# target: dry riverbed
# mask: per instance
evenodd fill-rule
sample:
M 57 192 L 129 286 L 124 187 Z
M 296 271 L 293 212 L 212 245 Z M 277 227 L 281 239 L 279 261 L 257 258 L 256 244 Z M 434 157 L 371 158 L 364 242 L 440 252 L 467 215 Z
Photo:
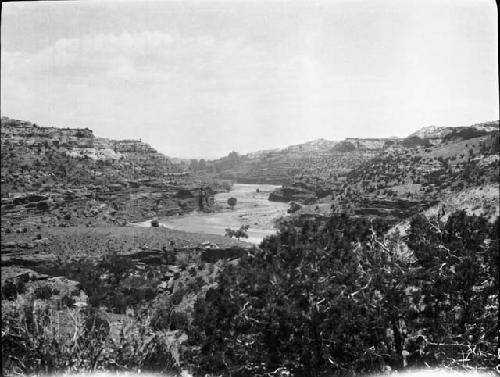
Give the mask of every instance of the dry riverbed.
M 289 204 L 280 202 L 272 202 L 268 200 L 269 194 L 279 186 L 264 184 L 235 184 L 230 192 L 217 194 L 215 198 L 215 204 L 220 210 L 214 213 L 205 213 L 197 212 L 181 216 L 171 216 L 160 219 L 160 225 L 175 230 L 181 230 L 203 234 L 224 235 L 226 228 L 237 229 L 243 225 L 249 225 L 247 242 L 259 245 L 263 238 L 276 232 L 274 223 L 277 218 L 287 215 Z M 231 197 L 237 198 L 237 205 L 231 210 L 226 201 Z M 136 225 L 150 227 L 150 220 Z

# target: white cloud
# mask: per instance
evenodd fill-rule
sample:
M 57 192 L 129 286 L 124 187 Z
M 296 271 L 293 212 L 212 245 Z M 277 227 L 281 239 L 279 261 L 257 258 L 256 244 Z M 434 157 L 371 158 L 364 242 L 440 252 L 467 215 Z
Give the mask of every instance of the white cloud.
M 94 129 L 98 136 L 115 137 L 117 127 L 121 128 L 120 137 L 138 137 L 150 135 L 154 145 L 172 155 L 184 155 L 193 139 L 202 139 L 210 155 L 222 155 L 219 133 L 241 133 L 251 137 L 255 127 L 268 127 L 271 121 L 278 132 L 304 112 L 304 98 L 313 90 L 318 89 L 319 66 L 311 56 L 278 56 L 271 51 L 262 50 L 240 38 L 217 39 L 211 36 L 183 37 L 152 31 L 148 32 L 95 35 L 72 39 L 61 39 L 52 45 L 33 53 L 4 51 L 2 61 L 2 108 L 5 115 L 14 115 L 35 120 L 40 124 L 63 126 L 86 126 Z
M 274 68 L 274 57 L 248 45 L 241 39 L 230 39 L 220 40 L 210 36 L 190 37 L 179 37 L 156 31 L 149 32 L 96 35 L 72 39 L 60 39 L 55 44 L 35 53 L 24 53 L 4 51 L 2 62 L 2 72 L 7 76 L 15 77 L 38 76 L 48 76 L 52 79 L 73 80 L 95 77 L 106 79 L 122 79 L 124 75 L 130 74 L 129 80 L 148 83 L 171 82 L 172 78 L 197 81 L 202 85 L 210 85 L 214 80 L 218 83 L 237 82 L 235 86 L 253 82 L 266 76 L 271 78 Z
M 143 14 L 137 9 L 137 18 L 130 16 L 130 8 L 111 22 L 97 10 L 116 11 L 96 4 L 96 12 L 80 11 L 74 24 L 59 21 L 71 13 L 72 7 L 57 13 L 37 12 L 30 29 L 18 31 L 16 18 L 11 19 L 10 34 L 2 33 L 1 101 L 2 114 L 35 121 L 40 125 L 90 127 L 98 136 L 120 138 L 142 138 L 165 153 L 175 156 L 220 156 L 232 150 L 243 152 L 289 144 L 295 144 L 319 137 L 338 139 L 348 137 L 404 135 L 427 124 L 464 124 L 498 118 L 497 72 L 493 68 L 496 44 L 488 31 L 479 27 L 481 18 L 468 14 L 454 17 L 442 12 L 428 15 L 423 7 L 419 12 L 386 12 L 386 8 L 364 12 L 344 6 L 337 11 L 292 8 L 285 13 L 280 6 L 271 11 L 265 6 L 245 13 L 228 11 L 214 23 L 214 10 L 177 7 L 158 8 L 171 12 L 168 22 L 153 16 L 151 9 Z M 421 19 L 428 23 L 421 29 Z M 463 29 L 462 24 L 473 25 Z

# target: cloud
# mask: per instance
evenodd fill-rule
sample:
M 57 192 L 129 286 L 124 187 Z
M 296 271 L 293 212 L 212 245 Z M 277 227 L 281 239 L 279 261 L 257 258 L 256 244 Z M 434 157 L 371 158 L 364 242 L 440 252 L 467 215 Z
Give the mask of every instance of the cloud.
M 254 139 L 258 128 L 269 130 L 271 123 L 277 134 L 293 123 L 293 119 L 303 115 L 306 94 L 322 85 L 318 78 L 322 73 L 313 71 L 322 69 L 312 57 L 299 55 L 281 56 L 241 38 L 216 38 L 212 36 L 183 37 L 155 31 L 137 33 L 103 34 L 61 39 L 37 52 L 2 51 L 2 110 L 4 114 L 36 120 L 40 124 L 60 126 L 84 126 L 94 129 L 98 136 L 115 137 L 118 128 L 122 138 L 134 137 L 152 140 L 154 145 L 171 155 L 184 155 L 201 143 L 210 155 L 220 155 L 226 152 L 223 148 L 238 148 L 237 144 L 220 143 L 220 134 L 240 134 Z M 231 142 L 244 142 L 245 136 Z
M 330 84 L 323 73 L 322 68 L 312 56 L 303 55 L 279 56 L 273 52 L 252 44 L 241 38 L 217 38 L 210 36 L 180 37 L 157 31 L 147 31 L 138 33 L 106 34 L 93 35 L 70 39 L 60 39 L 52 45 L 33 53 L 9 51 L 4 51 L 2 61 L 2 103 L 9 104 L 23 100 L 28 96 L 54 98 L 53 108 L 62 107 L 65 100 L 57 100 L 58 95 L 65 97 L 73 95 L 93 97 L 91 93 L 83 93 L 84 90 L 107 92 L 109 97 L 123 102 L 124 91 L 136 91 L 128 96 L 130 100 L 138 102 L 131 97 L 147 96 L 149 100 L 161 98 L 174 107 L 190 106 L 193 100 L 199 100 L 199 106 L 213 108 L 223 103 L 232 103 L 237 105 L 234 96 L 239 97 L 240 101 L 275 102 L 292 101 L 291 105 L 298 105 L 301 98 Z M 77 88 L 79 92 L 71 93 L 71 88 Z
M 396 49 L 407 61 L 394 63 L 367 59 L 378 49 L 367 55 L 353 49 L 340 49 L 330 44 L 330 35 L 313 37 L 325 43 L 311 47 L 307 38 L 294 44 L 300 33 L 283 38 L 279 32 L 275 38 L 252 38 L 253 28 L 251 33 L 219 36 L 207 34 L 175 34 L 153 30 L 149 31 L 83 35 L 77 38 L 62 38 L 34 52 L 7 50 L 2 45 L 1 74 L 1 94 L 2 114 L 34 121 L 40 125 L 83 127 L 92 128 L 97 136 L 117 138 L 141 138 L 168 155 L 183 157 L 220 156 L 234 150 L 245 152 L 301 142 L 319 137 L 338 138 L 358 136 L 382 136 L 380 126 L 386 131 L 385 137 L 400 132 L 402 119 L 413 127 L 428 124 L 430 118 L 434 125 L 442 119 L 456 123 L 460 120 L 458 109 L 476 109 L 466 116 L 477 121 L 478 114 L 491 114 L 490 101 L 470 102 L 479 98 L 490 81 L 468 79 L 458 80 L 438 64 L 422 62 Z M 481 72 L 464 68 L 463 72 Z
M 58 40 L 55 44 L 35 53 L 22 53 L 5 51 L 2 61 L 2 72 L 11 77 L 27 77 L 46 76 L 56 80 L 79 80 L 97 77 L 108 80 L 127 80 L 140 83 L 163 83 L 178 79 L 195 81 L 210 86 L 215 81 L 223 83 L 235 82 L 238 86 L 247 82 L 253 82 L 269 74 L 269 62 L 273 57 L 247 44 L 241 39 L 216 39 L 210 36 L 188 37 L 180 37 L 156 31 L 148 31 L 135 33 L 106 34 L 87 36 L 80 38 Z

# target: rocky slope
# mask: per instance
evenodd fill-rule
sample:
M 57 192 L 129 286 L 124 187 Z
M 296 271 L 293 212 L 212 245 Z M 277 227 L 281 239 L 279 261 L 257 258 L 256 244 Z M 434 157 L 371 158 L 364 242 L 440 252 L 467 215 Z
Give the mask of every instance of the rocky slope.
M 354 212 L 361 216 L 368 213 L 395 214 L 400 217 L 419 209 L 422 204 L 425 208 L 439 199 L 441 189 L 458 190 L 495 179 L 495 163 L 498 147 L 498 120 L 464 127 L 425 127 L 404 138 L 348 138 L 342 141 L 332 141 L 320 139 L 285 148 L 263 151 L 242 155 L 234 152 L 218 160 L 200 162 L 197 168 L 210 174 L 244 183 L 262 183 L 267 182 L 284 185 L 269 196 L 272 201 L 297 202 L 303 205 L 317 204 L 326 208 L 325 202 L 343 210 L 357 208 Z M 477 172 L 488 178 L 480 180 L 469 172 L 477 167 Z M 403 204 L 404 201 L 415 202 Z M 437 187 L 436 182 L 443 186 Z
M 415 136 L 417 137 L 429 139 L 441 139 L 445 137 L 447 135 L 452 132 L 452 131 L 451 127 L 450 127 L 427 126 L 422 128 L 415 132 L 409 135 L 409 137 Z
M 2 157 L 1 161 L 2 228 L 11 228 L 20 222 L 67 226 L 83 223 L 91 225 L 100 223 L 123 224 L 127 221 L 140 221 L 156 216 L 179 214 L 195 210 L 210 210 L 213 203 L 214 189 L 185 171 L 147 144 L 137 140 L 111 140 L 95 137 L 90 129 L 80 129 L 41 127 L 31 123 L 2 117 L 1 130 Z
M 484 124 L 457 128 L 428 128 L 405 139 L 348 139 L 337 144 L 329 153 L 326 165 L 317 160 L 302 160 L 301 173 L 294 175 L 291 181 L 270 195 L 270 200 L 299 203 L 305 206 L 297 212 L 298 215 L 311 212 L 311 207 L 316 208 L 311 213 L 333 211 L 350 213 L 359 216 L 376 216 L 390 218 L 397 221 L 424 209 L 435 205 L 447 196 L 498 182 L 499 135 L 497 122 L 490 122 L 483 128 Z M 317 169 L 318 175 L 311 174 L 313 165 Z
M 154 331 L 148 339 L 154 339 L 169 330 L 183 335 L 192 319 L 196 300 L 218 284 L 216 279 L 224 265 L 236 265 L 240 256 L 248 254 L 251 245 L 221 236 L 195 234 L 163 228 L 123 226 L 128 222 L 197 210 L 212 210 L 215 187 L 209 177 L 222 177 L 245 181 L 284 183 L 283 187 L 271 194 L 270 199 L 292 203 L 289 212 L 298 217 L 319 217 L 324 213 L 346 213 L 365 218 L 382 217 L 396 222 L 418 212 L 441 213 L 443 204 L 451 210 L 465 207 L 471 212 L 498 216 L 498 179 L 499 145 L 498 122 L 476 127 L 454 129 L 445 134 L 422 133 L 403 139 L 384 139 L 352 138 L 339 142 L 319 140 L 278 150 L 264 151 L 241 156 L 236 153 L 215 161 L 198 161 L 186 172 L 187 161 L 169 159 L 139 140 L 113 140 L 96 138 L 89 129 L 61 129 L 42 127 L 26 122 L 2 118 L 1 133 L 2 155 L 1 169 L 2 217 L 2 306 L 14 318 L 24 313 L 35 313 L 36 306 L 49 308 L 58 320 L 68 314 L 83 313 L 83 307 L 98 309 L 114 338 L 120 338 L 126 323 L 140 321 L 141 310 L 146 306 Z
M 197 295 L 213 283 L 223 261 L 241 257 L 251 245 L 222 236 L 202 235 L 156 227 L 137 227 L 126 223 L 149 220 L 154 217 L 181 214 L 195 210 L 213 211 L 213 194 L 221 188 L 209 177 L 188 173 L 180 166 L 139 140 L 114 140 L 98 138 L 88 129 L 40 127 L 33 123 L 1 117 L 1 209 L 2 321 L 2 351 L 4 342 L 5 324 L 8 319 L 18 318 L 24 313 L 35 313 L 42 308 L 57 319 L 57 334 L 62 337 L 67 336 L 63 328 L 69 328 L 73 335 L 72 318 L 87 312 L 85 308 L 99 311 L 112 332 L 119 340 L 124 322 L 131 321 L 139 306 L 146 303 L 160 313 L 168 303 L 178 324 L 184 323 Z M 43 336 L 31 334 L 31 340 L 39 342 Z
M 334 141 L 319 139 L 284 148 L 260 151 L 243 155 L 233 152 L 223 158 L 208 161 L 202 160 L 191 164 L 192 171 L 203 171 L 221 178 L 235 180 L 241 183 L 258 183 L 262 182 L 284 184 L 292 184 L 301 180 L 301 176 L 306 177 L 312 182 L 318 180 L 323 182 L 331 181 L 331 177 L 346 174 L 358 166 L 377 156 L 413 148 L 438 146 L 449 142 L 453 143 L 487 135 L 498 130 L 498 121 L 480 123 L 465 127 L 442 127 L 432 126 L 423 128 L 411 134 L 405 138 L 347 138 L 342 141 Z
M 430 126 L 422 128 L 411 134 L 407 137 L 417 137 L 430 140 L 434 144 L 439 144 L 451 136 L 455 136 L 459 135 L 462 139 L 469 139 L 469 138 L 481 136 L 487 133 L 498 131 L 499 127 L 499 120 L 495 121 L 492 121 L 474 124 L 470 126 L 466 127 L 461 126 L 457 127 L 448 127 Z

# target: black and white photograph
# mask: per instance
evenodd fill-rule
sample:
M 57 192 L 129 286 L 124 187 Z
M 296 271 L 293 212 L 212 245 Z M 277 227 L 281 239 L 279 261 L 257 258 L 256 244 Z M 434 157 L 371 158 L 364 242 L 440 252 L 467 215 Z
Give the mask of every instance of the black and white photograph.
M 496 376 L 500 373 L 499 314 L 500 152 L 498 48 L 498 15 L 496 1 L 484 0 L 52 0 L 1 2 L 1 324 L 2 376 L 173 377 L 394 377 Z

